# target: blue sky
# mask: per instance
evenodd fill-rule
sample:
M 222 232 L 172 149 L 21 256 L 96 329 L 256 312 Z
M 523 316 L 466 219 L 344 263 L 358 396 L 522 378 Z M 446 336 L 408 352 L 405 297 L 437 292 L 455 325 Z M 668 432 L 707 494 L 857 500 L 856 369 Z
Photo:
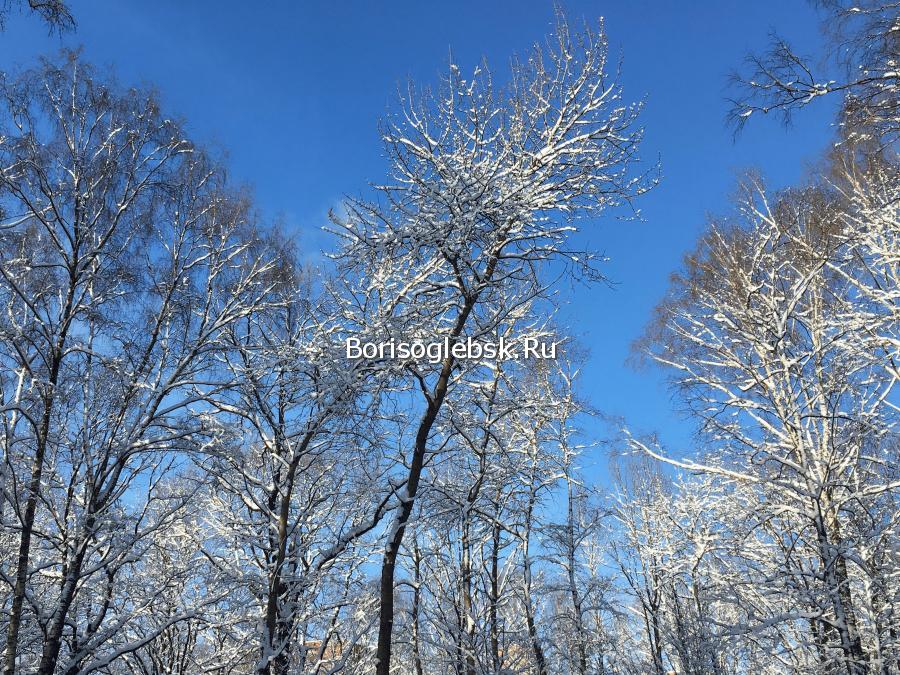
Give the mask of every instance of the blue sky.
M 12 15 L 0 37 L 0 70 L 30 65 L 38 55 L 81 45 L 88 60 L 113 67 L 122 84 L 150 84 L 159 91 L 168 115 L 184 118 L 193 137 L 226 152 L 232 177 L 252 185 L 265 214 L 280 216 L 313 258 L 330 240 L 320 231 L 329 208 L 384 176 L 385 165 L 376 123 L 392 106 L 398 86 L 410 77 L 421 84 L 434 84 L 452 56 L 466 72 L 486 57 L 496 80 L 503 81 L 511 54 L 523 54 L 552 29 L 552 1 L 361 2 L 303 2 L 76 0 L 71 3 L 78 25 L 77 33 L 52 37 L 35 17 Z M 567 324 L 591 352 L 582 383 L 586 397 L 603 412 L 625 418 L 639 432 L 655 431 L 676 450 L 689 449 L 691 425 L 679 416 L 659 370 L 634 370 L 625 364 L 629 351 L 666 288 L 669 276 L 692 246 L 710 213 L 724 213 L 739 174 L 755 167 L 776 187 L 798 182 L 832 140 L 833 101 L 818 102 L 786 129 L 775 119 L 756 119 L 736 141 L 724 123 L 727 76 L 749 51 L 762 49 L 773 29 L 791 40 L 801 53 L 814 56 L 822 51 L 818 14 L 803 0 L 763 1 L 570 0 L 563 5 L 571 20 L 604 18 L 613 54 L 622 57 L 625 97 L 646 99 L 644 157 L 648 162 L 662 161 L 662 183 L 640 203 L 643 221 L 623 221 L 610 216 L 589 224 L 590 240 L 611 258 L 607 271 L 617 287 L 565 288 L 571 304 L 562 311 Z

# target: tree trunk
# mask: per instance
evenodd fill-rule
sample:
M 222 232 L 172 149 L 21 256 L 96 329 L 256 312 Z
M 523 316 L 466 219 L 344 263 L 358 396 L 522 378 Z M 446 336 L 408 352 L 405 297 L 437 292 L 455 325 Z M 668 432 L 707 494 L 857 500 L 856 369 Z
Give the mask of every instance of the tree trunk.
M 816 520 L 820 556 L 825 570 L 825 578 L 827 589 L 835 616 L 835 624 L 844 658 L 847 675 L 865 675 L 869 672 L 867 659 L 860 639 L 850 587 L 846 561 L 839 549 L 840 537 L 836 522 L 826 522 L 826 517 L 820 511 Z
M 28 486 L 26 506 L 23 516 L 17 560 L 16 578 L 11 605 L 7 639 L 6 656 L 3 675 L 15 675 L 19 633 L 28 576 L 28 568 L 30 560 L 30 548 L 36 514 L 37 504 L 47 444 L 56 396 L 56 388 L 58 383 L 68 331 L 73 319 L 73 311 L 77 278 L 76 271 L 78 263 L 77 259 L 69 269 L 69 281 L 64 308 L 61 313 L 60 331 L 52 348 L 47 393 L 43 398 L 44 408 L 39 432 L 37 436 L 34 462 Z M 79 210 L 76 202 L 76 221 Z
M 462 618 L 461 646 L 463 658 L 465 675 L 476 675 L 475 668 L 475 656 L 473 652 L 475 641 L 475 631 L 474 606 L 472 586 L 473 575 L 470 531 L 471 527 L 471 512 L 477 493 L 470 490 L 461 528 L 461 574 L 463 609 Z
M 526 513 L 523 544 L 523 583 L 524 607 L 526 615 L 526 623 L 530 642 L 536 668 L 537 675 L 548 675 L 546 664 L 546 658 L 542 648 L 536 626 L 534 609 L 532 601 L 533 596 L 531 560 L 530 555 L 530 538 L 535 497 L 534 491 L 530 496 Z M 531 490 L 534 490 L 533 481 Z
M 30 549 L 34 526 L 49 431 L 52 415 L 53 403 L 61 359 L 56 359 L 52 367 L 49 392 L 50 398 L 45 403 L 30 480 L 27 491 L 28 496 L 22 519 L 15 583 L 10 611 L 5 662 L 3 675 L 15 675 L 19 633 L 28 577 L 28 568 L 30 560 Z
M 54 675 L 61 647 L 62 635 L 68 617 L 68 613 L 77 591 L 88 543 L 93 535 L 93 530 L 96 524 L 96 517 L 89 511 L 79 537 L 75 543 L 77 547 L 76 552 L 67 569 L 56 608 L 45 637 L 38 671 L 38 675 Z M 90 503 L 89 510 L 94 511 L 94 504 Z
M 572 604 L 573 624 L 576 633 L 574 637 L 576 641 L 578 675 L 587 675 L 588 667 L 587 651 L 585 644 L 585 637 L 586 631 L 583 621 L 582 604 L 578 588 L 576 574 L 576 558 L 574 493 L 572 480 L 567 466 L 565 476 L 567 484 L 567 516 L 566 539 L 569 593 Z
M 496 522 L 493 526 L 491 555 L 489 612 L 490 634 L 490 646 L 493 671 L 494 675 L 499 675 L 501 667 L 499 640 L 498 609 L 499 595 L 499 567 L 500 527 Z M 499 519 L 499 509 L 495 518 Z
M 15 675 L 19 635 L 23 606 L 27 583 L 31 540 L 33 531 L 46 447 L 46 436 L 42 436 L 38 442 L 27 492 L 28 496 L 22 522 L 17 560 L 17 567 L 12 599 L 7 637 L 6 654 L 3 675 Z M 49 409 L 45 414 L 45 422 L 41 425 L 49 428 Z
M 388 532 L 382 563 L 379 592 L 380 596 L 379 629 L 376 653 L 376 675 L 390 675 L 391 641 L 394 616 L 394 581 L 397 557 L 414 504 L 426 455 L 428 437 L 445 398 L 455 360 L 451 354 L 444 360 L 437 382 L 431 395 L 427 397 L 427 407 L 417 429 L 409 472 L 394 521 Z M 477 302 L 477 294 L 466 299 L 449 337 L 452 344 L 461 335 L 469 315 Z M 484 275 L 485 282 L 491 278 L 497 263 L 499 253 L 491 257 Z
M 416 540 L 414 538 L 413 557 L 414 583 L 414 589 L 412 609 L 412 641 L 415 675 L 423 675 L 423 668 L 421 656 L 420 633 L 420 616 L 421 590 L 421 564 L 422 560 L 421 553 Z
M 257 670 L 258 675 L 286 675 L 289 669 L 289 651 L 291 636 L 291 628 L 284 626 L 279 621 L 282 597 L 286 589 L 284 581 L 284 569 L 287 559 L 290 513 L 297 473 L 300 463 L 315 435 L 311 430 L 304 435 L 295 449 L 283 480 L 277 475 L 269 503 L 269 509 L 273 511 L 277 503 L 278 509 L 275 548 L 276 552 L 270 573 L 266 603 L 264 649 L 267 653 L 263 654 Z M 279 457 L 284 457 L 288 446 L 284 437 L 285 413 L 280 407 L 278 413 L 278 435 L 276 439 L 276 452 Z M 271 655 L 277 644 L 278 649 L 277 654 Z
M 394 613 L 394 580 L 397 557 L 412 510 L 424 463 L 427 437 L 436 417 L 437 409 L 432 401 L 419 427 L 412 461 L 404 495 L 402 495 L 399 510 L 389 531 L 383 556 L 380 583 L 380 595 L 379 630 L 376 654 L 376 675 L 390 675 L 391 641 Z

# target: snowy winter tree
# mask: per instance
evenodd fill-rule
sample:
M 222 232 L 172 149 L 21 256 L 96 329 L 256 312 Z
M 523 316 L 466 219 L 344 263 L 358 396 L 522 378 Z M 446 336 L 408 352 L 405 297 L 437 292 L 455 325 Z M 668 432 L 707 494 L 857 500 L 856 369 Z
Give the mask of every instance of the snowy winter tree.
M 714 223 L 675 281 L 646 345 L 651 358 L 673 369 L 675 381 L 713 450 L 705 464 L 686 461 L 679 465 L 752 485 L 758 501 L 752 505 L 754 516 L 775 527 L 768 545 L 779 554 L 779 571 L 762 582 L 793 598 L 793 610 L 752 618 L 747 629 L 803 619 L 811 624 L 808 647 L 820 656 L 819 668 L 829 672 L 866 673 L 885 664 L 885 628 L 872 621 L 870 589 L 887 571 L 867 563 L 869 543 L 895 534 L 896 516 L 888 516 L 898 488 L 889 468 L 896 462 L 895 407 L 891 402 L 892 373 L 883 367 L 884 349 L 873 349 L 872 320 L 888 308 L 860 310 L 858 287 L 870 280 L 848 243 L 841 202 L 821 186 L 770 197 L 758 184 L 750 183 L 737 221 Z M 644 444 L 634 441 L 642 450 L 658 454 Z
M 787 122 L 797 110 L 824 96 L 840 96 L 842 136 L 855 143 L 868 140 L 888 146 L 896 143 L 900 125 L 900 63 L 899 19 L 897 4 L 889 0 L 864 0 L 858 1 L 829 0 L 817 4 L 825 8 L 823 31 L 828 39 L 827 52 L 830 71 L 818 72 L 817 63 L 795 51 L 785 39 L 775 37 L 768 53 L 748 57 L 748 71 L 734 77 L 737 91 L 729 117 L 739 128 L 757 113 L 779 112 Z
M 744 181 L 732 215 L 712 220 L 676 275 L 637 349 L 669 372 L 677 398 L 697 428 L 695 453 L 671 454 L 646 437 L 626 434 L 610 467 L 610 485 L 592 479 L 595 442 L 566 352 L 575 348 L 559 320 L 560 280 L 600 281 L 602 260 L 584 243 L 590 219 L 633 204 L 655 181 L 638 167 L 640 105 L 624 100 L 602 27 L 573 32 L 558 11 L 556 32 L 496 83 L 484 65 L 466 75 L 453 63 L 436 93 L 411 86 L 381 130 L 389 162 L 387 179 L 334 211 L 330 224 L 339 244 L 319 269 L 258 211 L 250 194 L 231 185 L 220 162 L 192 142 L 146 90 L 122 88 L 72 54 L 0 80 L 0 623 L 4 636 L 2 675 L 334 675 L 338 673 L 389 675 L 900 675 L 899 435 L 900 174 L 897 157 L 897 5 L 870 0 L 854 5 L 825 1 L 837 75 L 820 76 L 784 42 L 752 61 L 731 114 L 740 125 L 764 111 L 790 114 L 822 96 L 840 97 L 839 134 L 826 159 L 800 187 L 773 191 L 754 175 Z M 348 353 L 347 341 L 477 347 L 423 358 Z M 68 6 L 56 1 L 27 3 L 59 31 L 72 25 Z M 530 340 L 558 343 L 557 361 L 523 353 Z M 1 21 L 26 3 L 0 2 Z M 507 345 L 497 357 L 483 352 L 486 343 Z
M 251 625 L 247 639 L 260 644 L 256 670 L 260 675 L 317 672 L 322 666 L 304 641 L 317 641 L 323 652 L 339 639 L 345 656 L 368 625 L 351 625 L 356 595 L 362 596 L 360 570 L 364 557 L 355 556 L 354 545 L 383 518 L 390 494 L 375 502 L 383 473 L 378 460 L 377 391 L 362 388 L 359 374 L 334 345 L 337 327 L 325 306 L 314 305 L 314 297 L 288 243 L 272 242 L 280 257 L 265 304 L 228 328 L 222 358 L 222 379 L 232 384 L 211 400 L 225 429 L 221 444 L 200 463 L 214 484 L 205 502 L 208 556 L 219 573 L 232 582 L 235 596 L 250 599 L 239 608 L 239 623 Z M 290 665 L 306 661 L 304 670 Z
M 119 598 L 117 579 L 130 573 L 148 546 L 190 497 L 172 494 L 162 482 L 170 453 L 200 450 L 208 440 L 204 424 L 194 411 L 217 385 L 203 375 L 224 329 L 261 301 L 269 262 L 249 243 L 254 238 L 249 201 L 226 185 L 220 168 L 184 137 L 177 125 L 162 115 L 152 96 L 140 90 L 122 91 L 107 85 L 73 54 L 3 82 L 0 142 L 0 203 L 3 213 L 0 280 L 5 439 L 0 480 L 3 536 L 13 552 L 0 563 L 4 587 L 5 673 L 87 672 L 102 665 L 106 642 L 122 635 L 126 624 L 147 610 L 132 597 Z M 97 608 L 82 598 L 95 593 L 108 599 Z
M 0 31 L 4 28 L 5 22 L 12 11 L 23 11 L 27 8 L 31 13 L 36 14 L 45 22 L 51 33 L 55 31 L 61 33 L 75 28 L 75 20 L 68 5 L 62 0 L 14 0 L 5 0 L 0 7 Z
M 599 275 L 594 254 L 577 251 L 575 219 L 628 202 L 648 188 L 648 181 L 632 172 L 641 132 L 636 123 L 640 106 L 624 103 L 618 82 L 607 71 L 607 41 L 602 29 L 573 35 L 560 16 L 555 37 L 524 62 L 515 62 L 509 85 L 495 88 L 487 71 L 480 68 L 467 80 L 454 65 L 439 95 L 409 93 L 402 115 L 385 126 L 385 143 L 392 162 L 390 183 L 380 189 L 381 200 L 348 202 L 346 216 L 335 218 L 345 242 L 336 258 L 346 281 L 346 313 L 361 335 L 374 342 L 394 338 L 456 341 L 495 335 L 499 325 L 545 294 L 552 282 L 546 268 L 552 263 L 593 279 Z M 458 384 L 486 364 L 459 361 L 451 355 L 438 364 L 403 364 L 398 376 L 414 385 L 420 398 L 418 412 L 409 421 L 411 446 L 401 464 L 397 506 L 385 537 L 381 577 L 381 608 L 377 660 L 378 675 L 388 675 L 391 661 L 395 568 L 425 466 L 441 441 L 433 435 L 446 400 L 453 397 Z

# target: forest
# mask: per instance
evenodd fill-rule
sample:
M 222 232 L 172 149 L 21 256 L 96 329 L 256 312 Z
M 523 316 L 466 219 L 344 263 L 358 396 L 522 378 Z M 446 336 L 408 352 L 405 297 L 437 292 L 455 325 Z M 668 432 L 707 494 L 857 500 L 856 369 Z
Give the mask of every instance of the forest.
M 827 79 L 785 40 L 739 64 L 721 114 L 737 135 L 767 116 L 801 127 L 814 100 L 836 100 L 835 137 L 802 183 L 774 191 L 752 170 L 741 177 L 729 212 L 712 216 L 632 348 L 636 367 L 663 370 L 696 432 L 689 450 L 673 449 L 626 421 L 606 419 L 607 437 L 594 437 L 601 413 L 583 393 L 582 339 L 555 311 L 573 282 L 607 293 L 603 251 L 582 249 L 581 230 L 614 213 L 633 212 L 665 176 L 643 150 L 642 101 L 623 88 L 618 64 L 602 21 L 555 11 L 555 30 L 523 57 L 493 71 L 448 65 L 442 78 L 405 88 L 379 129 L 385 169 L 332 210 L 327 227 L 335 246 L 312 263 L 291 233 L 262 215 L 251 190 L 231 179 L 223 153 L 194 141 L 150 87 L 130 87 L 76 51 L 65 51 L 0 75 L 0 671 L 14 675 L 900 675 L 900 249 L 900 6 L 892 0 L 825 1 L 822 40 L 837 79 Z M 346 344 L 437 341 L 446 343 L 558 344 L 557 358 L 504 358 L 494 353 L 347 357 Z M 11 12 L 24 12 L 51 31 L 78 31 L 78 3 L 30 0 L 0 3 L 0 26 Z M 584 458 L 601 454 L 611 481 L 595 481 Z

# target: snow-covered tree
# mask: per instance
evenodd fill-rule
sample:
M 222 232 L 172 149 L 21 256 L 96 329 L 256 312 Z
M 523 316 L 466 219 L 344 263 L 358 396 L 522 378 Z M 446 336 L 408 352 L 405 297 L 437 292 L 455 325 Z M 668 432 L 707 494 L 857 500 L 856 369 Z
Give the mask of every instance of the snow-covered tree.
M 730 113 L 731 120 L 740 128 L 757 114 L 780 113 L 785 121 L 790 121 L 794 112 L 825 96 L 840 98 L 841 105 L 840 123 L 842 137 L 851 143 L 867 142 L 882 146 L 894 146 L 900 131 L 900 82 L 898 34 L 900 19 L 896 2 L 889 0 L 829 0 L 816 4 L 824 8 L 823 33 L 827 39 L 825 67 L 821 73 L 819 63 L 798 53 L 785 39 L 775 36 L 768 53 L 750 55 L 747 71 L 734 77 L 737 90 Z
M 226 185 L 220 168 L 185 138 L 176 124 L 162 115 L 153 97 L 140 89 L 124 92 L 106 85 L 74 54 L 52 63 L 3 81 L 0 144 L 0 203 L 3 213 L 0 279 L 3 314 L 0 341 L 5 432 L 0 483 L 3 536 L 12 554 L 2 559 L 6 673 L 76 671 L 102 651 L 107 621 L 120 627 L 144 611 L 131 597 L 119 598 L 116 579 L 138 561 L 147 544 L 179 509 L 179 499 L 166 493 L 162 472 L 171 453 L 199 450 L 207 441 L 204 423 L 194 410 L 216 385 L 203 374 L 225 328 L 248 313 L 262 298 L 268 262 L 253 246 L 252 216 L 247 199 Z M 98 609 L 79 599 L 93 589 L 110 599 Z M 171 508 L 148 508 L 167 500 Z
M 454 64 L 438 95 L 409 93 L 402 115 L 386 124 L 384 138 L 391 161 L 390 180 L 375 201 L 355 200 L 346 204 L 346 215 L 334 218 L 344 242 L 336 258 L 344 280 L 345 313 L 367 340 L 378 342 L 391 339 L 460 341 L 495 336 L 499 324 L 528 310 L 528 304 L 545 295 L 553 279 L 546 268 L 552 263 L 588 277 L 597 277 L 596 255 L 578 251 L 575 219 L 628 202 L 645 190 L 649 183 L 632 171 L 642 130 L 636 124 L 640 106 L 624 103 L 617 80 L 607 72 L 607 40 L 602 31 L 573 34 L 560 16 L 555 37 L 524 62 L 515 62 L 509 85 L 495 88 L 487 71 L 480 67 L 467 79 Z M 490 365 L 483 360 L 461 361 L 450 355 L 437 364 L 403 363 L 396 375 L 419 393 L 419 408 L 409 411 L 410 447 L 398 460 L 402 483 L 383 549 L 377 673 L 389 675 L 396 564 L 425 466 L 442 441 L 436 435 L 445 401 L 454 397 L 459 384 Z
M 213 486 L 205 501 L 208 556 L 217 571 L 237 586 L 237 594 L 249 600 L 240 610 L 240 621 L 248 625 L 260 647 L 256 673 L 282 675 L 291 672 L 314 672 L 319 667 L 306 644 L 312 639 L 325 648 L 341 634 L 345 654 L 365 629 L 364 624 L 349 632 L 336 621 L 352 612 L 359 591 L 361 558 L 355 556 L 354 545 L 383 518 L 390 494 L 377 500 L 382 472 L 378 460 L 377 392 L 361 389 L 361 376 L 334 344 L 337 328 L 326 308 L 316 304 L 288 243 L 272 243 L 280 258 L 265 305 L 228 327 L 221 376 L 230 385 L 211 401 L 218 412 L 217 423 L 225 426 L 221 444 L 200 461 Z M 306 669 L 288 668 L 302 658 Z
M 869 302 L 861 309 L 858 288 L 871 280 L 852 247 L 855 237 L 847 237 L 842 202 L 824 188 L 815 186 L 771 197 L 756 183 L 750 183 L 737 221 L 714 223 L 676 278 L 645 344 L 651 358 L 671 368 L 676 385 L 699 423 L 710 454 L 705 462 L 685 461 L 679 465 L 752 486 L 756 501 L 749 505 L 751 516 L 768 531 L 766 547 L 778 559 L 778 571 L 758 578 L 770 591 L 793 599 L 790 607 L 749 617 L 747 630 L 763 630 L 779 622 L 809 621 L 812 631 L 797 648 L 817 651 L 820 669 L 861 674 L 884 664 L 882 630 L 872 624 L 868 589 L 883 573 L 866 562 L 869 543 L 895 531 L 896 515 L 888 515 L 899 488 L 888 467 L 896 463 L 895 407 L 891 402 L 892 370 L 884 367 L 885 351 L 873 349 L 873 330 L 884 321 L 874 321 Z M 644 443 L 631 441 L 646 452 L 659 454 Z

